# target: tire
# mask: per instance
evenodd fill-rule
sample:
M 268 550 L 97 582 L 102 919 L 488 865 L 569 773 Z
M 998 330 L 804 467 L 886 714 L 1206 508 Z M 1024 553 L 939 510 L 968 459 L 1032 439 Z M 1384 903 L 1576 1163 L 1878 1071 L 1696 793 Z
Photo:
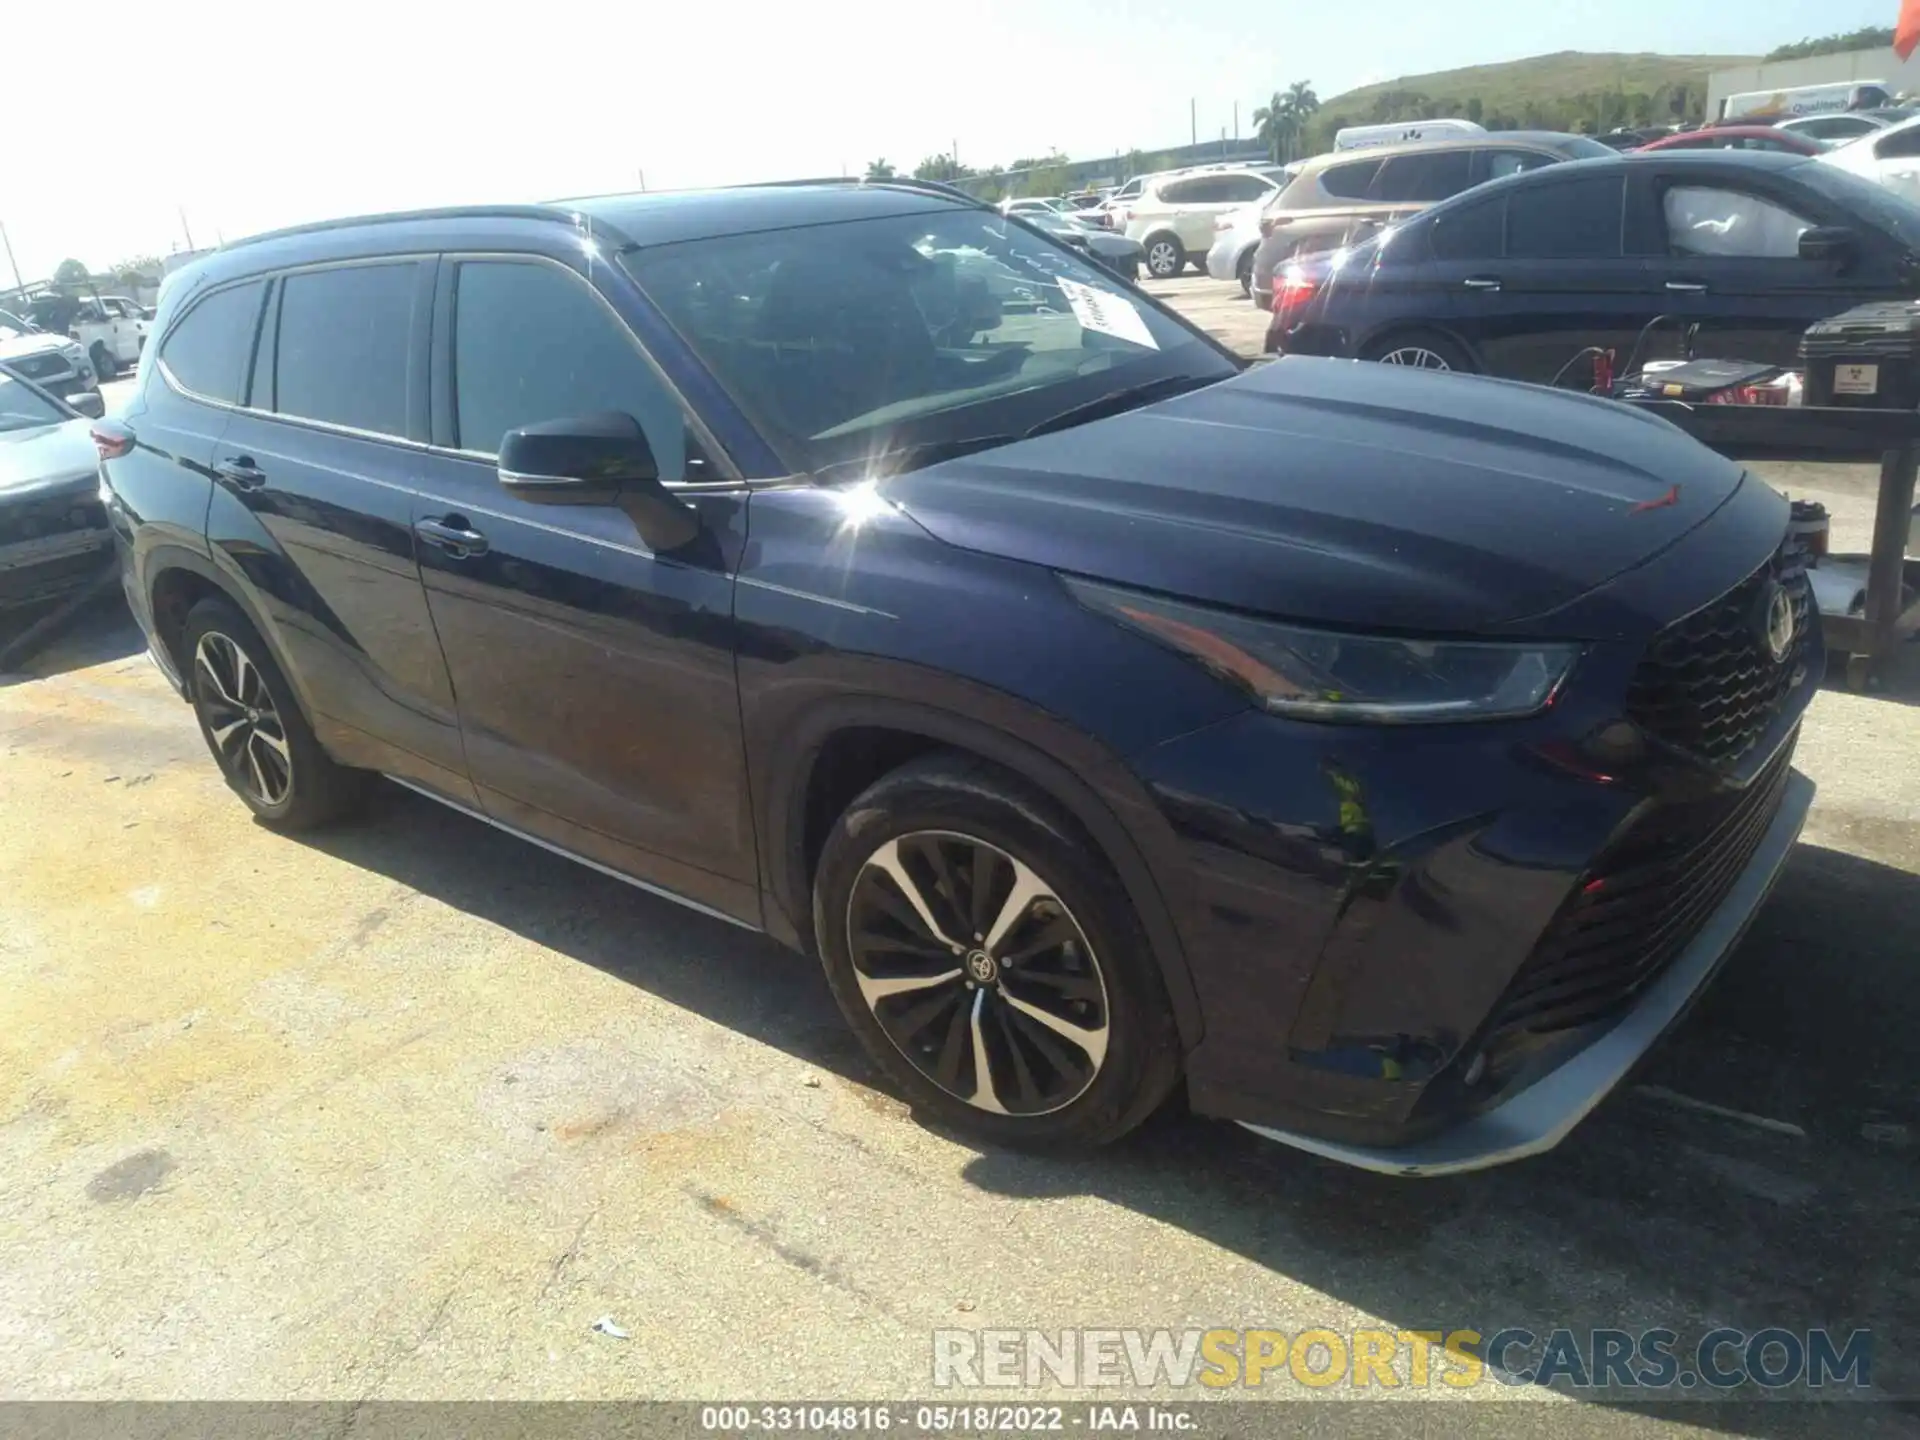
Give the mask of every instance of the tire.
M 1252 277 L 1255 254 L 1255 249 L 1248 249 L 1240 258 L 1236 266 L 1236 276 L 1244 297 L 1252 298 Z
M 89 357 L 94 368 L 97 380 L 104 382 L 117 378 L 118 367 L 103 341 L 95 341 L 89 351 Z
M 321 748 L 289 685 L 257 631 L 235 605 L 223 598 L 208 597 L 195 604 L 187 615 L 181 645 L 189 696 L 204 739 L 226 782 L 261 822 L 277 830 L 292 832 L 313 828 L 351 813 L 365 801 L 371 776 L 336 764 Z
M 1150 235 L 1144 242 L 1146 268 L 1154 278 L 1169 279 L 1178 275 L 1186 263 L 1187 257 L 1178 236 L 1163 232 Z
M 994 767 L 958 756 L 936 754 L 898 769 L 868 787 L 836 822 L 823 847 L 813 892 L 815 930 L 827 979 L 846 1018 L 875 1062 L 917 1109 L 941 1122 L 998 1143 L 1045 1150 L 1075 1150 L 1112 1142 L 1145 1120 L 1164 1101 L 1179 1076 L 1181 1049 L 1164 987 L 1131 902 L 1070 819 L 1048 798 Z M 876 987 L 900 979 L 918 982 L 888 993 Z
M 1479 368 L 1469 353 L 1457 342 L 1437 332 L 1413 330 L 1395 332 L 1372 340 L 1364 347 L 1360 358 L 1387 364 L 1409 365 L 1418 368 L 1467 374 L 1478 374 Z

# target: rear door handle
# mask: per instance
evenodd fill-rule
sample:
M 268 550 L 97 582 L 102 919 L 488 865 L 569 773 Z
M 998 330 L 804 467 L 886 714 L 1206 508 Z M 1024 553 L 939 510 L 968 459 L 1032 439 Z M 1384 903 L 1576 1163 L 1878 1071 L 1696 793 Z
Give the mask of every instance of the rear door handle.
M 1705 293 L 1709 287 L 1703 282 L 1668 280 L 1665 284 L 1665 289 L 1671 292 L 1686 293 Z
M 256 490 L 266 485 L 268 476 L 258 468 L 250 457 L 238 456 L 214 465 L 216 475 L 238 490 Z
M 1493 292 L 1501 290 L 1501 282 L 1498 278 L 1486 277 L 1468 277 L 1462 282 L 1465 287 L 1474 290 Z
M 469 528 L 464 516 L 451 515 L 440 518 L 424 518 L 414 523 L 414 531 L 420 539 L 456 558 L 467 558 L 484 554 L 489 547 L 486 535 Z

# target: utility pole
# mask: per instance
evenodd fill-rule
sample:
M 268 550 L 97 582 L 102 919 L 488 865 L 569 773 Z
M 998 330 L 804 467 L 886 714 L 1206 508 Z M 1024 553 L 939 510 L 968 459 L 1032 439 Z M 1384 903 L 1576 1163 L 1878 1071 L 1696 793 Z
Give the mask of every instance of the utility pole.
M 959 168 L 959 157 L 957 136 L 952 140 L 952 148 L 950 152 L 950 157 L 954 171 L 957 173 Z
M 1190 97 L 1190 142 L 1197 145 L 1197 99 Z
M 195 247 L 184 211 L 184 206 L 177 207 L 179 216 L 186 239 L 188 252 L 194 251 Z
M 24 294 L 25 287 L 3 223 L 0 223 L 0 244 L 4 245 L 8 261 L 14 277 L 16 288 Z

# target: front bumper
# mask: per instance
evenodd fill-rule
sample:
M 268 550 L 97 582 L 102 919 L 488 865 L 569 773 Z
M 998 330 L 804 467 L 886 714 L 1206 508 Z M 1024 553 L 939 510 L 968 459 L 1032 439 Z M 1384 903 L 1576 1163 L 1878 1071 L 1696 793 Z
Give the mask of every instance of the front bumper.
M 113 541 L 91 484 L 79 483 L 36 490 L 32 495 L 0 500 L 0 611 L 31 606 L 62 598 L 96 578 L 111 556 Z
M 1296 1131 L 1242 1122 L 1256 1134 L 1358 1167 L 1401 1176 L 1432 1176 L 1489 1168 L 1552 1149 L 1608 1094 L 1687 1010 L 1727 958 L 1770 893 L 1804 824 L 1816 787 L 1803 774 L 1792 772 L 1783 799 L 1756 852 L 1726 898 L 1673 963 L 1643 991 L 1638 1003 L 1597 1039 L 1504 1101 L 1450 1128 L 1410 1144 L 1390 1147 L 1335 1143 Z

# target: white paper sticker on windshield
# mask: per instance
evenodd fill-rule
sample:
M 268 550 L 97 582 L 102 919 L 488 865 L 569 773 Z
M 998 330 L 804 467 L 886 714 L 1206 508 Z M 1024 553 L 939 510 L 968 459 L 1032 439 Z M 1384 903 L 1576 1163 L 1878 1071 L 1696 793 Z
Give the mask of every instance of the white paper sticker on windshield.
M 1061 277 L 1058 282 L 1081 326 L 1148 348 L 1158 349 L 1157 343 L 1136 307 L 1126 298 Z

